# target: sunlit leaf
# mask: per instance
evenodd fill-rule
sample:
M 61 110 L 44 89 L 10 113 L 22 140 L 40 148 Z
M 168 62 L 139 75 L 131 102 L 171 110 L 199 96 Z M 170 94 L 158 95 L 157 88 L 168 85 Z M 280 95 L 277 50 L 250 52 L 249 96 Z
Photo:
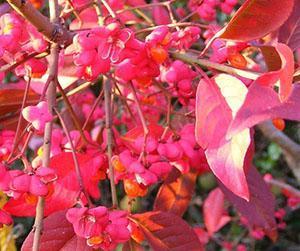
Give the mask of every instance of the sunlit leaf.
M 132 220 L 136 222 L 140 227 L 144 234 L 146 239 L 149 243 L 154 251 L 175 251 L 190 250 L 197 251 L 202 250 L 201 244 L 196 234 L 193 230 L 184 220 L 177 216 L 171 213 L 155 211 L 141 214 L 136 214 L 132 216 Z
M 291 13 L 294 5 L 294 0 L 246 0 L 239 10 L 236 13 L 225 28 L 219 37 L 226 39 L 242 41 L 247 41 L 260 38 L 277 29 L 287 20 Z
M 189 172 L 185 174 L 181 174 L 178 170 L 174 168 L 162 185 L 159 190 L 156 197 L 154 204 L 154 211 L 163 211 L 173 213 L 179 216 L 182 216 L 186 210 L 189 204 L 192 197 L 195 186 L 195 183 L 197 175 L 195 173 Z

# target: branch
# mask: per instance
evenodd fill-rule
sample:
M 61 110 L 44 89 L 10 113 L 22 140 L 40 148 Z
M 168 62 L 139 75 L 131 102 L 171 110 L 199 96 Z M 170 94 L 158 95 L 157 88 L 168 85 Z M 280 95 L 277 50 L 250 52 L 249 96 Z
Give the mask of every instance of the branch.
M 195 55 L 191 54 L 174 52 L 170 52 L 170 53 L 173 58 L 181 60 L 189 64 L 195 64 L 199 65 L 203 67 L 211 68 L 219 71 L 228 73 L 234 75 L 236 75 L 250 79 L 255 80 L 260 76 L 260 73 L 253 72 L 251 71 L 243 70 L 235 68 L 229 66 L 216 63 L 209 60 L 197 58 Z
M 146 164 L 146 148 L 147 140 L 149 133 L 149 129 L 147 125 L 146 120 L 142 111 L 142 109 L 139 102 L 136 91 L 132 82 L 130 82 L 130 85 L 133 96 L 134 101 L 136 105 L 136 107 L 138 114 L 139 118 L 140 118 L 143 129 L 144 135 L 143 146 L 141 156 L 140 154 L 139 160 L 143 159 L 143 164 Z
M 85 188 L 81 170 L 80 167 L 76 153 L 76 150 L 69 132 L 63 119 L 61 115 L 57 109 L 55 109 L 55 111 L 60 121 L 66 136 L 70 145 L 74 164 L 78 182 L 79 183 L 80 191 L 83 193 L 87 200 L 90 208 L 91 207 L 93 206 L 88 193 Z
M 260 124 L 258 127 L 265 137 L 274 142 L 280 146 L 283 152 L 285 158 L 290 168 L 297 179 L 299 182 L 300 180 L 300 145 L 296 143 L 287 136 L 282 132 L 276 129 L 273 125 L 271 121 L 267 121 Z
M 45 16 L 41 14 L 38 10 L 34 8 L 30 1 L 22 0 L 7 0 L 11 7 L 16 11 L 35 27 L 37 28 L 37 30 L 43 34 L 47 40 L 58 44 L 64 46 L 71 44 L 72 42 L 73 35 L 64 28 L 63 28 L 58 24 L 51 23 L 49 19 Z
M 267 183 L 280 188 L 288 191 L 294 195 L 300 198 L 300 191 L 292 186 L 288 184 L 286 184 L 286 183 L 279 180 L 273 179 L 273 178 L 271 179 L 267 179 L 265 180 Z
M 112 204 L 113 208 L 117 208 L 118 206 L 118 201 L 117 196 L 116 187 L 114 179 L 114 168 L 111 161 L 113 152 L 112 153 L 113 141 L 112 121 L 111 100 L 111 80 L 109 79 L 104 79 L 104 87 L 105 111 L 105 122 L 106 132 L 107 140 L 106 138 L 107 144 L 107 150 L 109 166 L 109 173 L 110 185 L 112 197 Z
M 46 99 L 48 104 L 48 108 L 49 112 L 53 114 L 53 109 L 56 104 L 56 80 L 58 71 L 59 49 L 59 45 L 56 43 L 52 43 L 50 51 L 50 59 L 49 66 L 50 64 L 49 74 L 49 78 L 52 78 L 46 93 Z M 40 241 L 41 236 L 43 228 L 43 222 L 45 202 L 45 197 L 38 197 L 38 202 L 36 208 L 36 215 L 33 229 L 34 231 L 33 244 L 32 251 L 39 251 Z M 51 142 L 52 134 L 52 120 L 51 122 L 46 123 L 45 127 L 43 148 L 42 167 L 49 167 L 50 161 Z M 50 19 L 55 25 L 59 24 L 59 9 L 57 0 L 49 0 L 49 5 Z M 28 6 L 34 8 L 26 3 L 21 5 L 21 7 Z M 26 7 L 25 10 L 29 10 Z

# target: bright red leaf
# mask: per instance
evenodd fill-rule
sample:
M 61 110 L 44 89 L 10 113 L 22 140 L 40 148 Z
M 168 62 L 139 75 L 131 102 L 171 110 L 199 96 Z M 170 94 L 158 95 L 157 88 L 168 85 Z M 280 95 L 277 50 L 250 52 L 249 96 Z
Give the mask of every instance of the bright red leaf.
M 80 190 L 75 170 L 72 154 L 69 152 L 64 152 L 51 158 L 50 167 L 55 169 L 58 179 L 53 184 L 53 193 L 46 197 L 45 210 L 45 214 L 46 216 L 58 211 L 69 208 L 75 205 L 80 194 Z M 99 168 L 101 167 L 101 163 L 97 161 L 100 157 L 92 153 L 85 154 L 77 154 L 79 165 L 82 171 L 82 175 L 85 186 L 89 194 L 97 199 L 100 195 L 98 187 L 99 177 Z M 5 206 L 5 210 L 15 216 L 34 216 L 36 206 L 37 198 L 30 196 L 24 195 L 17 199 L 10 199 L 8 203 Z M 81 196 L 80 197 L 85 201 L 86 199 Z
M 182 216 L 186 210 L 189 204 L 193 194 L 195 187 L 195 183 L 197 175 L 195 173 L 191 172 L 185 174 L 181 174 L 181 172 L 174 168 L 160 188 L 154 203 L 154 209 L 152 210 L 159 211 L 163 211 L 173 213 L 179 216 Z
M 100 195 L 98 187 L 98 183 L 100 179 L 98 176 L 101 175 L 101 166 L 104 170 L 104 161 L 106 160 L 101 157 L 100 153 L 91 153 L 81 154 L 77 153 L 77 157 L 80 168 L 82 172 L 83 181 L 86 188 L 89 194 L 94 198 L 98 198 Z M 51 158 L 50 167 L 54 169 L 59 177 L 63 177 L 60 182 L 68 189 L 75 191 L 79 191 L 79 184 L 78 182 L 73 159 L 71 152 L 64 152 Z
M 0 90 L 0 116 L 6 115 L 8 113 L 16 112 L 17 110 L 21 108 L 24 91 L 23 89 L 2 89 L 4 90 Z M 39 99 L 39 95 L 32 91 L 30 91 L 27 98 L 27 105 L 31 104 L 35 104 L 37 103 Z
M 225 28 L 219 37 L 225 39 L 235 40 L 242 41 L 248 41 L 260 38 L 277 29 L 287 20 L 291 13 L 294 4 L 294 0 L 247 0 L 236 13 Z
M 68 222 L 65 215 L 66 213 L 65 211 L 61 211 L 51 215 L 44 220 L 44 227 L 40 242 L 40 250 L 47 251 L 91 251 L 95 249 L 88 247 L 85 240 L 76 236 L 74 232 L 72 224 Z M 32 250 L 33 240 L 33 231 L 27 237 L 25 241 L 22 246 L 21 251 L 28 251 Z
M 164 212 L 155 211 L 141 214 L 136 214 L 132 216 L 132 220 L 138 224 L 143 232 L 147 241 L 148 241 L 154 251 L 169 251 L 167 250 L 178 251 L 186 250 L 197 251 L 202 250 L 201 244 L 196 234 L 193 230 L 184 220 L 177 216 L 173 214 Z

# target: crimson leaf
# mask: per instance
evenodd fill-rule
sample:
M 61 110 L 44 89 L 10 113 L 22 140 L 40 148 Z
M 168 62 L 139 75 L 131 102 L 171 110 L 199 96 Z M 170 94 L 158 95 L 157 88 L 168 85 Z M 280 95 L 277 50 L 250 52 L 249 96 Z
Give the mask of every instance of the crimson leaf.
M 196 234 L 192 228 L 182 219 L 174 214 L 164 212 L 156 211 L 139 214 L 135 214 L 130 218 L 139 225 L 145 236 L 145 237 L 153 249 L 155 251 L 172 251 L 179 251 L 186 250 L 197 251 L 202 250 L 201 244 Z
M 68 222 L 65 216 L 66 211 L 61 211 L 53 214 L 48 217 L 44 220 L 44 227 L 40 242 L 40 250 L 47 251 L 92 251 L 93 249 L 87 246 L 86 242 L 83 238 L 78 238 L 74 232 L 72 224 Z M 25 241 L 22 246 L 21 251 L 31 251 L 33 242 L 33 231 L 27 237 Z
M 236 13 L 225 28 L 219 37 L 226 39 L 244 41 L 248 41 L 260 38 L 277 29 L 287 20 L 291 13 L 294 4 L 294 0 L 247 0 Z

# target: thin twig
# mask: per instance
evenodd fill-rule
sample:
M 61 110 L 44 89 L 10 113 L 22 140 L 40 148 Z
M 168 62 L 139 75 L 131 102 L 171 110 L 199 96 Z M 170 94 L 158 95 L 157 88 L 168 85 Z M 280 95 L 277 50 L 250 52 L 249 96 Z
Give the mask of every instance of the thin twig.
M 45 55 L 45 56 L 49 54 L 46 52 L 39 53 L 37 52 L 33 52 L 29 54 L 25 56 L 25 57 L 18 61 L 13 63 L 14 64 L 7 64 L 0 67 L 0 72 L 7 72 L 11 71 L 28 60 L 32 58 L 36 57 L 40 55 Z
M 166 118 L 166 127 L 165 127 L 163 132 L 160 138 L 161 142 L 162 141 L 164 140 L 166 135 L 167 135 L 167 133 L 171 127 L 171 111 L 172 107 L 171 98 L 170 96 L 165 97 L 167 98 L 168 104 L 168 108 Z
M 261 76 L 261 73 L 243 70 L 235 68 L 229 66 L 216 63 L 209 60 L 196 58 L 198 57 L 194 56 L 196 55 L 183 53 L 174 52 L 170 52 L 172 57 L 183 61 L 189 64 L 196 64 L 201 66 L 204 67 L 210 68 L 224 72 L 234 75 L 236 75 L 250 79 L 255 80 L 260 76 Z
M 133 98 L 136 105 L 137 110 L 139 117 L 140 118 L 143 129 L 144 134 L 144 138 L 142 152 L 139 159 L 143 159 L 145 165 L 146 159 L 146 149 L 147 139 L 149 132 L 149 130 L 143 113 L 137 96 L 136 91 L 132 82 L 130 82 L 130 84 L 131 90 L 133 94 Z
M 99 104 L 103 97 L 104 92 L 102 91 L 104 90 L 102 90 L 95 101 L 93 105 L 91 110 L 90 111 L 86 119 L 82 128 L 82 131 L 84 131 L 87 125 L 95 110 Z
M 113 139 L 112 124 L 112 120 L 111 99 L 111 86 L 110 79 L 104 79 L 103 84 L 104 84 L 104 88 L 105 108 L 105 123 L 107 139 L 106 138 L 107 144 L 107 151 L 109 166 L 109 173 L 110 185 L 112 197 L 112 204 L 113 208 L 117 208 L 118 206 L 118 201 L 117 197 L 116 188 L 114 177 L 114 169 L 112 163 L 112 155 Z
M 265 181 L 269 184 L 276 186 L 282 189 L 286 190 L 290 192 L 294 195 L 300 198 L 300 192 L 299 190 L 295 188 L 290 185 L 278 180 L 274 179 L 266 179 Z
M 59 82 L 58 80 L 57 82 L 57 86 L 62 96 L 68 110 L 70 114 L 76 128 L 79 132 L 82 139 L 84 143 L 85 144 L 89 144 L 89 143 L 83 131 L 77 116 L 76 115 L 69 100 L 64 91 L 62 87 Z
M 118 95 L 120 95 L 122 97 L 121 100 L 125 105 L 131 117 L 135 123 L 136 124 L 137 124 L 136 117 L 134 116 L 132 111 L 128 104 L 126 99 L 122 93 L 118 85 L 116 84 L 118 83 L 114 83 L 117 91 L 118 91 Z
M 12 150 L 7 160 L 8 161 L 10 160 L 14 153 L 17 147 L 19 139 L 20 139 L 19 135 L 20 133 L 22 120 L 23 120 L 22 114 L 22 110 L 23 110 L 26 104 L 26 102 L 30 88 L 31 78 L 30 75 L 26 85 L 24 93 L 21 107 L 21 111 L 19 115 L 16 131 L 14 139 L 13 144 Z
M 180 27 L 191 26 L 195 26 L 206 29 L 208 26 L 203 24 L 188 22 L 180 22 L 182 23 L 177 22 L 179 23 L 174 23 L 163 25 L 169 27 L 169 28 Z M 141 34 L 139 33 L 149 32 L 154 30 L 159 27 L 161 26 L 154 26 L 152 27 L 148 27 L 144 29 L 140 29 L 135 32 L 135 34 Z
M 177 27 L 177 22 L 174 16 L 170 3 L 169 2 L 165 5 L 168 11 L 172 24 L 174 24 L 177 31 L 178 31 L 180 30 L 178 26 Z
M 86 198 L 90 207 L 94 206 L 93 205 L 88 194 L 88 193 L 85 188 L 83 180 L 81 171 L 76 153 L 76 150 L 73 143 L 72 139 L 64 121 L 61 115 L 57 109 L 55 107 L 54 109 L 60 121 L 66 136 L 70 145 L 72 155 L 74 163 L 77 179 L 79 184 L 80 190 L 84 195 Z
M 116 11 L 117 14 L 123 13 L 124 12 L 133 10 L 138 9 L 151 8 L 159 6 L 164 6 L 169 3 L 171 3 L 177 0 L 172 0 L 170 1 L 161 2 L 153 3 L 149 3 L 142 5 L 140 5 L 129 7 L 124 8 L 121 10 Z
M 117 19 L 117 17 L 116 13 L 115 13 L 107 2 L 106 0 L 100 0 L 107 10 L 111 16 L 111 17 L 115 19 L 116 17 Z
M 104 22 L 103 24 L 104 19 L 103 17 L 101 5 L 100 6 L 99 0 L 94 0 L 93 3 L 93 5 L 97 15 L 98 23 L 99 26 L 103 26 Z

